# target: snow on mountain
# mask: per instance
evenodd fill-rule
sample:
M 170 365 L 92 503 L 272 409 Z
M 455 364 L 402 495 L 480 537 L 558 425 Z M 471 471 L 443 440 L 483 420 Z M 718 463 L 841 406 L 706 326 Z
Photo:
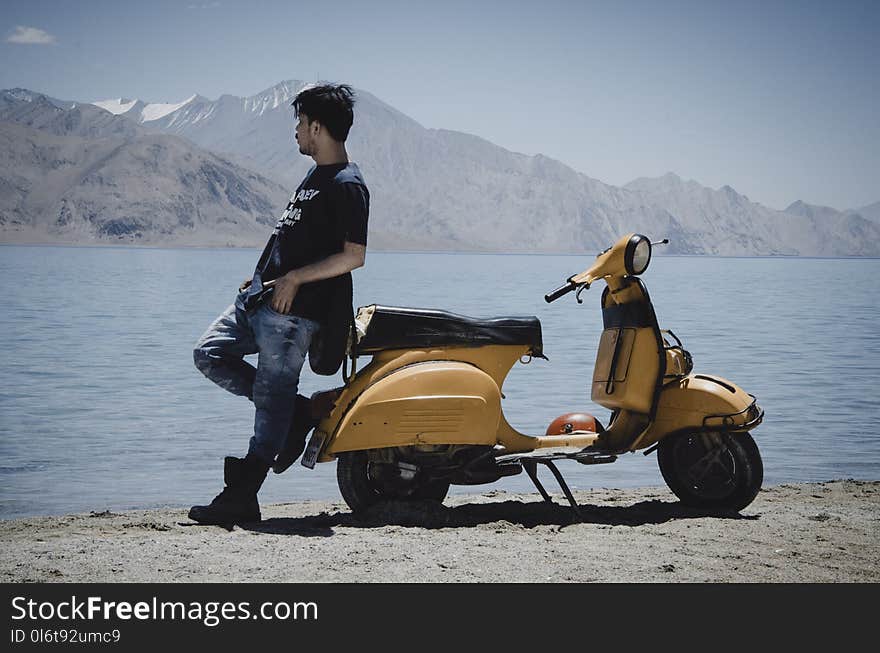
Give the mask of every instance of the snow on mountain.
M 244 105 L 244 111 L 250 111 L 258 115 L 262 115 L 268 110 L 276 109 L 283 105 L 289 105 L 297 94 L 306 84 L 292 80 L 283 82 L 261 93 L 249 98 L 245 98 Z
M 92 104 L 112 113 L 115 115 L 119 115 L 127 112 L 132 109 L 138 101 L 136 100 L 129 100 L 122 98 L 93 102 Z
M 140 100 L 133 100 L 121 98 L 92 102 L 92 104 L 115 115 L 124 115 L 140 123 L 144 123 L 159 120 L 196 100 L 200 97 L 195 94 L 180 103 L 145 103 Z
M 174 104 L 147 104 L 143 109 L 141 113 L 142 118 L 142 122 L 149 122 L 158 120 L 177 110 L 195 100 L 198 96 L 195 94 L 182 102 Z

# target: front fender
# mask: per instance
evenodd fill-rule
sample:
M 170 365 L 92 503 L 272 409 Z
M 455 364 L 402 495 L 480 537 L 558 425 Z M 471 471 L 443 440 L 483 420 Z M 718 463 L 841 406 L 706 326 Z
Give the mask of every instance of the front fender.
M 747 431 L 757 426 L 763 420 L 763 410 L 757 405 L 755 397 L 728 380 L 718 376 L 702 374 L 691 374 L 664 387 L 661 391 L 654 420 L 649 429 L 632 444 L 631 451 L 647 447 L 672 433 L 682 431 Z
M 345 451 L 424 444 L 495 444 L 501 412 L 501 395 L 498 386 L 490 376 L 474 365 L 455 361 L 432 361 L 409 365 L 393 372 L 375 382 L 364 390 L 341 419 L 325 452 L 330 455 Z

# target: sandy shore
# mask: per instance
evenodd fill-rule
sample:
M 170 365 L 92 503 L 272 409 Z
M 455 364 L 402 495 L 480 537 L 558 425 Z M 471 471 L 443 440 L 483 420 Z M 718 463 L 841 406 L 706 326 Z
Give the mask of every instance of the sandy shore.
M 263 506 L 264 522 L 232 530 L 194 525 L 186 517 L 186 509 L 97 513 L 0 521 L 0 582 L 231 582 L 250 581 L 323 582 L 880 582 L 880 481 L 847 481 L 769 486 L 740 515 L 711 515 L 683 508 L 666 488 L 577 491 L 583 521 L 577 522 L 561 495 L 553 505 L 542 502 L 538 494 L 516 494 L 498 491 L 448 498 L 444 506 L 384 505 L 357 521 L 343 503 L 307 502 Z

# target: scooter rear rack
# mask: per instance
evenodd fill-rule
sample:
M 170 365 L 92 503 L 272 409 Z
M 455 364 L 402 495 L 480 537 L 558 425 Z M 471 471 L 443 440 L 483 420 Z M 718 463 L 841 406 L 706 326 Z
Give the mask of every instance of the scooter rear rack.
M 538 478 L 536 465 L 541 464 L 547 467 L 555 477 L 561 489 L 578 519 L 583 519 L 578 505 L 569 487 L 553 461 L 563 459 L 571 459 L 583 464 L 599 464 L 615 462 L 617 456 L 610 453 L 579 450 L 573 451 L 569 448 L 539 450 L 527 453 L 506 455 L 496 458 L 496 462 L 501 463 L 519 462 L 530 478 L 546 502 L 554 503 L 552 499 Z

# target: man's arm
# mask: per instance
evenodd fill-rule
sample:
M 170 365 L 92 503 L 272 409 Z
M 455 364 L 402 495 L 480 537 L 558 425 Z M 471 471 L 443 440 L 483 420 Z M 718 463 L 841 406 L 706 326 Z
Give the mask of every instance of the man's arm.
M 290 271 L 275 281 L 275 289 L 272 294 L 271 307 L 277 312 L 285 314 L 289 312 L 298 290 L 301 285 L 334 277 L 344 274 L 364 265 L 367 246 L 345 241 L 343 251 L 311 264 Z

